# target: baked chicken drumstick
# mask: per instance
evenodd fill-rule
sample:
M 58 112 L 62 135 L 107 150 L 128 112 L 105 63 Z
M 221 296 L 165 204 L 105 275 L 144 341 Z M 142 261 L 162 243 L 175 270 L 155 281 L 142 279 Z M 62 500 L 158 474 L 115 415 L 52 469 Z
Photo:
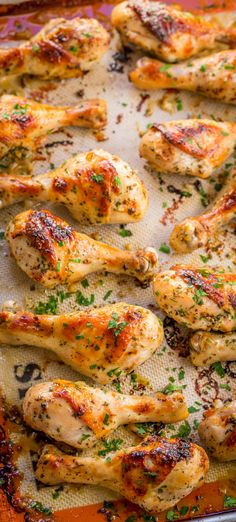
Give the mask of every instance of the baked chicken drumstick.
M 209 177 L 214 173 L 214 169 L 221 166 L 226 159 L 233 153 L 236 141 L 236 124 L 232 122 L 219 122 L 208 119 L 188 119 L 184 120 L 170 121 L 155 124 L 145 133 L 140 142 L 140 156 L 147 160 L 150 165 L 162 173 L 195 176 L 204 179 Z
M 95 150 L 75 155 L 65 162 L 57 169 L 35 177 L 4 175 L 0 176 L 0 209 L 28 198 L 41 201 L 48 201 L 63 204 L 71 213 L 75 219 L 84 224 L 90 223 L 94 224 L 117 223 L 121 224 L 139 221 L 146 211 L 148 203 L 148 196 L 143 184 L 133 169 L 120 158 L 102 150 Z
M 176 265 L 169 270 L 158 273 L 155 277 L 153 285 L 154 294 L 158 305 L 165 313 L 179 323 L 195 330 L 218 330 L 224 332 L 229 332 L 236 329 L 236 274 L 223 272 L 217 272 L 213 269 L 209 268 L 197 268 L 193 266 L 183 265 Z
M 211 209 L 198 216 L 184 219 L 183 221 L 175 226 L 170 236 L 170 243 L 173 249 L 179 253 L 185 253 L 190 252 L 207 244 L 208 240 L 213 237 L 215 232 L 224 225 L 231 221 L 236 216 L 236 171 L 234 170 L 228 182 L 222 191 L 222 195 L 216 199 L 215 203 Z
M 157 437 L 150 437 L 137 446 L 128 448 L 114 453 L 109 460 L 96 457 L 71 456 L 61 452 L 51 445 L 45 446 L 37 464 L 36 473 L 37 479 L 45 484 L 54 485 L 64 482 L 90 484 L 98 484 L 112 489 L 143 508 L 156 513 L 171 507 L 195 488 L 202 484 L 209 466 L 208 458 L 203 448 L 184 440 L 178 439 L 168 439 Z
M 11 252 L 21 269 L 31 278 L 47 287 L 52 288 L 61 283 L 71 284 L 82 279 L 89 274 L 98 271 L 106 271 L 114 273 L 131 275 L 138 278 L 141 282 L 146 283 L 153 279 L 158 260 L 156 251 L 152 248 L 140 249 L 135 252 L 115 248 L 95 240 L 84 234 L 78 233 L 69 224 L 45 210 L 30 210 L 19 214 L 9 223 L 6 233 Z
M 7 310 L 0 312 L 0 343 L 16 346 L 27 345 L 48 349 L 56 353 L 61 360 L 82 374 L 86 375 L 103 384 L 110 382 L 122 373 L 129 373 L 149 358 L 161 345 L 163 338 L 163 328 L 159 319 L 150 311 L 141 307 L 121 303 L 97 309 L 91 309 L 72 314 L 52 315 L 38 315 L 28 312 L 12 312 Z
M 207 366 L 219 361 L 236 361 L 236 332 L 221 334 L 223 333 L 209 332 L 199 331 L 194 333 L 190 340 L 190 354 L 192 363 L 197 366 Z
M 106 101 L 97 99 L 91 100 L 82 100 L 78 105 L 70 107 L 68 106 L 64 107 L 52 106 L 35 102 L 29 99 L 12 95 L 3 95 L 0 99 L 0 158 L 16 148 L 24 148 L 33 150 L 41 146 L 48 135 L 64 126 L 71 126 L 86 127 L 94 129 L 100 128 L 105 126 L 107 117 L 106 110 Z
M 134 46 L 140 48 L 162 60 L 168 62 L 174 62 L 187 59 L 205 49 L 214 49 L 219 41 L 229 42 L 230 38 L 230 30 L 225 31 L 205 20 L 204 18 L 182 10 L 180 6 L 164 4 L 155 0 L 128 0 L 120 3 L 113 9 L 112 16 L 112 24 L 120 32 L 123 44 Z
M 3 49 L 0 50 L 0 76 L 28 74 L 40 76 L 46 79 L 57 77 L 64 78 L 77 77 L 82 75 L 91 68 L 93 64 L 99 60 L 109 47 L 110 38 L 108 33 L 98 21 L 94 19 L 75 18 L 71 20 L 67 20 L 62 18 L 52 20 L 43 27 L 44 28 L 27 42 L 15 48 Z
M 204 57 L 196 59 L 176 65 L 166 64 L 157 60 L 145 57 L 138 61 L 136 69 L 130 73 L 130 80 L 140 89 L 154 90 L 157 89 L 180 89 L 199 93 L 226 103 L 236 104 L 236 76 L 235 72 L 236 64 L 236 50 L 227 50 Z
M 201 439 L 210 452 L 210 454 L 220 461 L 229 461 L 236 460 L 236 399 L 225 404 L 220 401 L 216 401 L 214 407 L 204 413 L 205 418 L 199 425 L 198 432 Z
M 90 387 L 83 382 L 73 382 L 61 380 L 57 380 L 49 382 L 39 383 L 28 390 L 23 401 L 23 412 L 25 422 L 36 430 L 42 431 L 54 439 L 68 444 L 77 448 L 81 448 L 94 445 L 97 439 L 105 438 L 121 425 L 139 422 L 160 422 L 171 423 L 181 421 L 188 417 L 188 410 L 183 395 L 178 392 L 168 395 L 158 392 L 151 396 L 134 396 L 126 395 L 113 391 Z

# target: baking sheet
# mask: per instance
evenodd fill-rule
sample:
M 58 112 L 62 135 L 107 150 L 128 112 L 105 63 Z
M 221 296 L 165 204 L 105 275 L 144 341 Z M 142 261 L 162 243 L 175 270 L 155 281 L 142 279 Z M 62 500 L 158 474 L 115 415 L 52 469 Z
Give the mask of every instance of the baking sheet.
M 54 104 L 77 104 L 81 98 L 101 97 L 106 99 L 108 106 L 108 125 L 100 143 L 92 132 L 71 128 L 48 137 L 47 144 L 52 144 L 42 148 L 39 159 L 33 163 L 33 174 L 40 173 L 60 164 L 73 154 L 95 148 L 102 148 L 121 157 L 137 170 L 148 191 L 150 200 L 148 212 L 140 223 L 128 225 L 126 229 L 132 234 L 122 238 L 120 226 L 84 227 L 75 222 L 66 210 L 59 206 L 38 204 L 16 205 L 0 212 L 0 230 L 4 230 L 9 220 L 25 208 L 48 208 L 69 222 L 78 230 L 121 248 L 155 247 L 159 252 L 159 269 L 164 270 L 176 263 L 194 264 L 203 267 L 207 266 L 200 256 L 212 256 L 207 264 L 235 271 L 236 264 L 234 225 L 229 225 L 211 240 L 211 250 L 198 250 L 191 254 L 178 256 L 159 251 L 163 243 L 168 244 L 168 239 L 174 223 L 204 210 L 203 204 L 208 198 L 210 203 L 217 194 L 222 178 L 223 168 L 208 181 L 201 181 L 200 191 L 195 178 L 159 175 L 146 166 L 145 162 L 139 158 L 138 151 L 140 136 L 151 123 L 190 117 L 206 117 L 225 120 L 235 120 L 236 108 L 209 101 L 199 96 L 176 92 L 167 95 L 163 90 L 152 94 L 137 91 L 128 80 L 128 73 L 140 55 L 136 53 L 125 56 L 121 53 L 119 39 L 113 34 L 111 48 L 104 58 L 82 79 L 71 79 L 53 83 L 53 88 L 42 92 L 38 83 L 26 78 L 24 92 L 31 97 L 43 97 L 43 101 Z M 234 397 L 236 363 L 223 363 L 224 376 L 220 377 L 215 369 L 195 369 L 187 358 L 180 355 L 184 344 L 178 330 L 174 329 L 174 336 L 178 341 L 168 346 L 167 339 L 171 340 L 172 325 L 166 321 L 166 340 L 160 350 L 136 372 L 137 380 L 129 376 L 121 382 L 121 390 L 125 392 L 143 393 L 145 384 L 145 393 L 164 388 L 170 382 L 183 387 L 189 407 L 196 411 L 189 416 L 187 428 L 193 441 L 198 442 L 196 426 L 206 408 L 217 398 L 224 399 Z M 0 381 L 7 403 L 19 406 L 27 387 L 42 380 L 57 378 L 76 380 L 84 378 L 57 360 L 52 353 L 29 347 L 15 348 L 3 345 L 0 349 Z M 61 302 L 61 292 L 66 288 L 60 287 L 55 291 L 48 291 L 29 280 L 10 257 L 6 241 L 0 240 L 0 278 L 1 303 L 11 299 L 24 309 L 34 310 L 38 302 L 46 302 L 52 294 L 56 301 L 58 313 L 83 309 L 76 304 L 75 294 Z M 99 487 L 85 486 L 74 487 L 66 485 L 56 499 L 54 494 L 55 488 L 39 486 L 35 481 L 33 470 L 33 455 L 27 447 L 21 454 L 18 464 L 24 475 L 21 488 L 23 493 L 56 510 L 86 505 L 118 498 L 114 493 Z M 88 278 L 89 287 L 85 289 L 80 282 L 76 288 L 89 298 L 94 293 L 96 306 L 118 301 L 124 301 L 144 306 L 163 316 L 157 309 L 150 288 L 142 289 L 132 278 L 116 277 L 111 275 L 97 274 Z M 223 464 L 212 462 L 207 478 L 209 482 L 225 477 L 234 467 L 233 463 Z M 123 427 L 110 438 L 122 438 L 125 446 L 135 443 L 138 439 Z M 14 442 L 22 443 L 22 434 L 18 429 L 10 435 Z M 179 433 L 180 425 L 164 430 L 167 435 Z M 104 296 L 112 289 L 110 297 L 105 301 Z M 226 162 L 234 164 L 236 158 L 232 157 Z M 93 451 L 96 455 L 102 445 L 98 445 Z M 104 14 L 101 10 L 99 18 Z

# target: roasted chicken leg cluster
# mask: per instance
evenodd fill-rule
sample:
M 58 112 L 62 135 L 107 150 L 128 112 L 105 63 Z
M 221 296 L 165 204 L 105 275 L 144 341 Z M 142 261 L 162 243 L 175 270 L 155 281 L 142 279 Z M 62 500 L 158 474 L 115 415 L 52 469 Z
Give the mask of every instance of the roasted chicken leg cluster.
M 198 430 L 201 439 L 213 457 L 220 461 L 229 461 L 236 460 L 236 400 L 224 404 L 220 401 L 216 401 L 216 404 L 209 410 L 205 412 L 205 419 L 200 424 Z
M 189 12 L 184 12 L 180 6 L 164 4 L 155 0 L 128 0 L 120 3 L 113 9 L 112 16 L 112 22 L 114 27 L 119 31 L 123 42 L 126 46 L 130 44 L 142 49 L 166 62 L 174 62 L 187 59 L 203 50 L 210 50 L 215 48 L 219 40 L 226 42 L 230 40 L 230 31 L 225 31 L 213 24 L 206 21 L 203 17 L 197 16 Z
M 235 73 L 236 61 L 236 50 L 228 50 L 213 54 L 176 65 L 167 64 L 163 65 L 163 62 L 150 58 L 144 57 L 138 61 L 136 69 L 130 73 L 130 78 L 134 85 L 140 89 L 154 90 L 157 89 L 180 89 L 199 93 L 211 98 L 227 103 L 236 104 L 236 77 Z
M 236 124 L 233 122 L 218 122 L 213 120 L 201 119 L 187 119 L 154 124 L 143 136 L 140 143 L 140 155 L 145 159 L 158 171 L 163 173 L 172 174 L 196 176 L 203 179 L 211 176 L 216 168 L 222 165 L 225 160 L 233 153 L 236 141 Z
M 215 232 L 224 225 L 231 221 L 236 216 L 236 170 L 234 169 L 220 196 L 216 200 L 212 208 L 199 216 L 184 219 L 183 221 L 175 226 L 170 237 L 170 243 L 173 249 L 179 253 L 186 253 L 194 250 L 207 244 L 209 239 L 213 237 Z
M 223 333 L 210 332 L 198 331 L 193 334 L 190 340 L 191 358 L 192 363 L 197 366 L 207 366 L 219 361 L 236 361 L 236 332 L 221 334 Z
M 82 374 L 86 375 L 103 384 L 110 382 L 122 373 L 129 373 L 149 358 L 161 345 L 163 338 L 163 328 L 160 320 L 150 311 L 141 307 L 123 303 L 119 303 L 98 309 L 94 308 L 76 313 L 55 316 L 43 315 L 36 315 L 29 312 L 16 312 L 4 311 L 0 312 L 0 343 L 16 346 L 28 345 L 51 350 L 56 353 L 61 360 Z
M 202 484 L 209 466 L 208 459 L 204 449 L 190 442 L 179 439 L 168 439 L 156 437 L 151 437 L 137 446 L 124 449 L 113 454 L 109 460 L 95 457 L 71 456 L 63 453 L 52 446 L 45 446 L 38 462 L 36 472 L 37 479 L 45 484 L 54 485 L 64 482 L 90 484 L 98 484 L 112 489 L 143 508 L 156 513 L 172 506 L 194 489 Z
M 42 145 L 48 134 L 54 132 L 64 126 L 89 127 L 87 128 L 97 129 L 105 126 L 107 117 L 106 112 L 106 101 L 97 99 L 91 100 L 82 100 L 78 105 L 70 107 L 55 107 L 39 103 L 26 98 L 10 95 L 5 95 L 0 98 L 0 158 L 16 148 L 24 148 L 33 150 Z
M 0 209 L 28 198 L 41 201 L 60 203 L 66 206 L 76 220 L 85 224 L 126 223 L 139 221 L 146 212 L 148 204 L 148 196 L 143 184 L 139 179 L 136 173 L 128 164 L 118 157 L 100 149 L 95 150 L 75 155 L 58 168 L 33 178 L 26 176 L 15 176 L 9 175 L 0 177 Z
M 28 74 L 40 76 L 46 79 L 56 77 L 65 78 L 81 76 L 90 69 L 93 64 L 99 60 L 109 47 L 110 38 L 108 33 L 98 21 L 94 19 L 75 18 L 68 20 L 61 18 L 51 20 L 46 24 L 40 32 L 30 40 L 15 48 L 3 49 L 0 50 L 0 76 Z
M 11 252 L 18 264 L 27 275 L 47 287 L 54 287 L 60 283 L 71 284 L 82 279 L 89 274 L 98 271 L 106 271 L 114 273 L 131 275 L 137 278 L 143 283 L 147 283 L 153 279 L 158 260 L 157 253 L 153 248 L 141 249 L 135 252 L 115 248 L 95 240 L 84 234 L 78 233 L 69 224 L 45 210 L 29 210 L 18 215 L 9 223 L 6 235 Z
M 26 423 L 34 429 L 42 431 L 55 440 L 64 442 L 77 448 L 81 448 L 94 445 L 97 439 L 102 439 L 108 436 L 120 425 L 142 422 L 158 422 L 173 423 L 183 420 L 188 417 L 188 410 L 183 395 L 178 392 L 168 395 L 159 392 L 152 396 L 134 396 L 121 394 L 113 391 L 90 387 L 83 382 L 72 382 L 61 380 L 40 383 L 30 388 L 27 392 L 23 402 L 23 412 Z
M 158 305 L 169 316 L 181 324 L 189 327 L 194 330 L 219 330 L 223 332 L 229 332 L 236 329 L 236 273 L 217 272 L 211 268 L 197 268 L 186 265 L 176 265 L 169 270 L 158 273 L 155 277 L 153 285 L 154 294 Z

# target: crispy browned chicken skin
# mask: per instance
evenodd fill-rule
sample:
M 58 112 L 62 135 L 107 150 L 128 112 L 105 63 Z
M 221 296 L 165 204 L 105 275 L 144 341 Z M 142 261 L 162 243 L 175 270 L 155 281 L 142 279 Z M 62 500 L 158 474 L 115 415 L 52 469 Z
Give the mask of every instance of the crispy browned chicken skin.
M 160 422 L 171 423 L 181 421 L 188 417 L 188 409 L 183 395 L 179 391 L 169 395 L 158 392 L 150 396 L 145 395 L 141 396 L 126 395 L 113 391 L 90 387 L 81 381 L 75 383 L 63 380 L 56 380 L 48 382 L 39 383 L 29 389 L 26 394 L 23 403 L 24 420 L 31 428 L 42 431 L 55 440 L 64 442 L 77 448 L 87 447 L 95 444 L 97 439 L 102 439 L 108 436 L 120 425 L 142 422 Z M 109 422 L 103 423 L 107 417 Z
M 129 0 L 120 3 L 113 9 L 112 16 L 112 24 L 118 30 L 125 45 L 131 45 L 142 49 L 166 62 L 174 62 L 187 59 L 205 49 L 214 49 L 219 41 L 230 41 L 230 31 L 225 31 L 201 17 L 182 10 L 180 6 L 174 5 L 169 5 L 153 0 Z
M 7 154 L 8 152 L 17 148 L 24 148 L 33 150 L 42 145 L 48 135 L 65 126 L 75 126 L 96 129 L 104 127 L 107 121 L 106 102 L 98 99 L 90 100 L 82 100 L 78 105 L 70 107 L 51 106 L 33 101 L 27 98 L 11 95 L 3 95 L 0 99 L 0 158 Z
M 133 275 L 145 284 L 152 280 L 156 270 L 158 259 L 156 251 L 152 248 L 140 249 L 135 252 L 119 249 L 93 239 L 87 235 L 79 233 L 65 221 L 45 210 L 30 210 L 17 215 L 9 224 L 6 233 L 6 237 L 12 254 L 23 271 L 31 278 L 47 287 L 52 288 L 61 283 L 70 284 L 80 280 L 89 274 L 98 271 L 106 271 L 121 274 Z
M 1 175 L 0 180 L 0 209 L 28 198 L 36 200 L 53 202 L 63 204 L 71 213 L 75 219 L 84 224 L 90 223 L 94 224 L 117 223 L 121 224 L 139 221 L 146 212 L 148 204 L 148 198 L 146 189 L 134 170 L 120 158 L 100 149 L 78 154 L 72 157 L 56 169 L 34 177 L 25 176 Z
M 168 174 L 172 174 L 196 176 L 204 179 L 211 176 L 216 168 L 222 165 L 225 160 L 233 153 L 236 141 L 236 124 L 233 122 L 219 122 L 208 119 L 185 119 L 154 124 L 143 136 L 140 143 L 140 155 L 150 163 L 157 171 Z
M 71 314 L 51 315 L 38 315 L 28 312 L 21 311 L 17 312 L 4 311 L 0 312 L 0 343 L 16 346 L 26 345 L 49 349 L 56 353 L 60 359 L 82 374 L 86 375 L 103 384 L 107 383 L 117 378 L 122 372 L 127 373 L 131 372 L 150 357 L 161 345 L 163 338 L 163 328 L 160 319 L 150 311 L 144 308 L 124 303 L 119 303 L 96 309 L 91 309 Z
M 110 38 L 108 33 L 98 21 L 94 19 L 75 18 L 71 20 L 67 20 L 62 18 L 56 18 L 47 23 L 42 30 L 27 42 L 14 48 L 0 50 L 0 76 L 28 74 L 40 76 L 46 79 L 54 77 L 67 78 L 80 76 L 90 69 L 93 64 L 99 60 L 109 47 Z
M 158 273 L 155 277 L 153 285 L 154 294 L 158 305 L 167 315 L 174 319 L 179 323 L 185 325 L 194 330 L 219 330 L 223 332 L 229 332 L 236 329 L 236 273 L 218 272 L 211 268 L 198 268 L 193 266 L 183 265 L 176 265 L 169 270 Z
M 71 456 L 61 452 L 53 446 L 45 446 L 37 465 L 36 478 L 45 484 L 54 485 L 63 482 L 91 484 L 98 484 L 113 490 L 147 510 L 157 513 L 174 505 L 182 498 L 189 494 L 192 490 L 202 484 L 209 466 L 208 458 L 203 448 L 184 440 L 178 439 L 167 439 L 159 437 L 150 437 L 139 445 L 119 451 L 110 456 L 109 460 L 96 457 Z
M 225 404 L 220 401 L 216 401 L 216 404 L 210 409 L 204 413 L 204 419 L 200 424 L 198 430 L 201 440 L 206 446 L 213 457 L 220 461 L 229 461 L 236 460 L 236 399 Z
M 157 60 L 145 57 L 138 61 L 136 69 L 131 72 L 130 77 L 131 81 L 140 89 L 154 90 L 159 89 L 171 89 L 175 88 L 199 93 L 211 98 L 227 103 L 236 104 L 236 76 L 235 72 L 236 64 L 236 50 L 226 50 L 220 52 L 179 64 L 165 64 Z

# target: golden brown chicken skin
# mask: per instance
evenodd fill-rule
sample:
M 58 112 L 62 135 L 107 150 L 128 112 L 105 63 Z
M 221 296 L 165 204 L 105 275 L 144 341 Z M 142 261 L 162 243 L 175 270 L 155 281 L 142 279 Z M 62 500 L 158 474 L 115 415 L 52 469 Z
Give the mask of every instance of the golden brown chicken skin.
M 207 119 L 188 119 L 158 123 L 155 124 L 145 133 L 140 142 L 140 156 L 147 160 L 149 164 L 162 173 L 195 176 L 205 179 L 211 176 L 216 168 L 222 165 L 225 160 L 233 153 L 236 140 L 236 125 L 232 122 L 219 122 Z
M 199 425 L 198 432 L 202 441 L 213 457 L 220 461 L 229 461 L 236 460 L 236 400 L 227 402 L 225 405 L 222 401 L 217 401 L 213 407 L 205 412 L 204 417 L 205 417 Z
M 209 332 L 199 331 L 194 333 L 190 339 L 190 354 L 192 363 L 197 366 L 207 366 L 219 361 L 236 361 L 236 332 L 226 333 L 225 334 L 214 332 Z
M 158 392 L 151 396 L 144 395 L 140 396 L 126 395 L 113 391 L 90 387 L 81 381 L 73 382 L 62 380 L 56 380 L 37 384 L 28 390 L 23 401 L 23 412 L 25 422 L 32 428 L 43 432 L 55 440 L 64 442 L 77 448 L 93 446 L 97 440 L 108 436 L 119 426 L 139 422 L 160 422 L 171 423 L 183 420 L 188 417 L 188 409 L 183 395 L 179 391 L 168 395 Z M 106 418 L 108 422 L 103 423 Z
M 148 197 L 146 189 L 134 170 L 120 158 L 100 149 L 75 155 L 54 170 L 35 177 L 4 175 L 0 176 L 0 209 L 28 198 L 35 200 L 62 203 L 80 223 L 86 224 L 90 223 L 95 224 L 118 223 L 122 224 L 139 221 L 146 212 L 148 204 Z
M 62 361 L 81 373 L 90 377 L 103 384 L 110 382 L 123 373 L 128 373 L 147 360 L 161 345 L 163 338 L 163 329 L 160 319 L 150 311 L 144 308 L 124 303 L 118 303 L 97 309 L 89 309 L 73 314 L 51 315 L 38 315 L 28 312 L 20 311 L 15 313 L 5 310 L 0 313 L 0 343 L 16 346 L 27 345 L 52 350 Z
M 236 328 L 236 273 L 217 272 L 211 268 L 197 268 L 193 266 L 183 265 L 176 265 L 169 270 L 158 273 L 154 278 L 153 287 L 155 299 L 159 307 L 169 316 L 181 324 L 195 330 L 219 330 L 223 332 L 230 332 Z
M 90 484 L 98 484 L 111 489 L 119 493 L 129 500 L 149 511 L 157 513 L 174 505 L 182 498 L 187 495 L 195 488 L 202 484 L 209 466 L 208 458 L 203 448 L 184 440 L 178 439 L 167 439 L 159 437 L 150 437 L 139 445 L 116 452 L 108 459 L 93 457 L 76 457 L 64 454 L 53 446 L 45 446 L 37 465 L 36 474 L 37 479 L 45 484 L 54 485 L 63 482 Z
M 98 21 L 94 19 L 75 18 L 71 20 L 67 20 L 62 18 L 56 18 L 47 23 L 42 30 L 27 42 L 15 48 L 3 49 L 0 50 L 0 76 L 28 74 L 39 76 L 47 79 L 55 77 L 63 78 L 76 77 L 81 76 L 92 67 L 92 65 L 100 59 L 107 50 L 109 46 L 110 38 L 108 33 Z
M 140 249 L 135 252 L 119 249 L 93 239 L 87 235 L 79 233 L 66 222 L 45 210 L 29 210 L 18 215 L 9 223 L 6 233 L 6 238 L 9 244 L 11 252 L 18 264 L 29 277 L 49 288 L 53 288 L 60 283 L 71 284 L 82 279 L 91 273 L 99 271 L 106 271 L 119 274 L 125 274 L 137 277 L 142 283 L 148 283 L 153 279 L 158 261 L 157 252 L 152 248 Z
M 42 145 L 48 135 L 65 126 L 75 126 L 96 129 L 104 127 L 107 121 L 106 104 L 105 100 L 82 100 L 78 105 L 70 107 L 68 106 L 62 107 L 43 104 L 34 101 L 23 97 L 11 95 L 3 95 L 0 99 L 0 157 L 2 157 L 12 150 L 19 148 L 34 150 Z
M 113 9 L 112 16 L 112 24 L 118 30 L 125 45 L 131 45 L 140 48 L 162 60 L 168 62 L 175 62 L 187 59 L 205 49 L 214 49 L 219 41 L 228 41 L 230 38 L 230 32 L 221 29 L 215 25 L 205 20 L 204 18 L 182 10 L 180 6 L 176 5 L 169 5 L 153 0 L 129 0 L 120 3 Z
M 220 228 L 230 222 L 236 216 L 236 171 L 234 170 L 231 174 L 229 180 L 219 196 L 214 203 L 213 207 L 198 216 L 187 218 L 175 226 L 170 236 L 170 244 L 175 251 L 179 253 L 185 253 L 190 252 L 207 244 L 208 242 Z
M 236 104 L 236 50 L 226 50 L 179 64 L 165 64 L 157 60 L 145 57 L 141 59 L 137 62 L 137 67 L 130 74 L 130 78 L 136 87 L 140 89 L 152 90 L 161 89 L 174 89 L 185 90 L 198 93 L 225 103 Z

